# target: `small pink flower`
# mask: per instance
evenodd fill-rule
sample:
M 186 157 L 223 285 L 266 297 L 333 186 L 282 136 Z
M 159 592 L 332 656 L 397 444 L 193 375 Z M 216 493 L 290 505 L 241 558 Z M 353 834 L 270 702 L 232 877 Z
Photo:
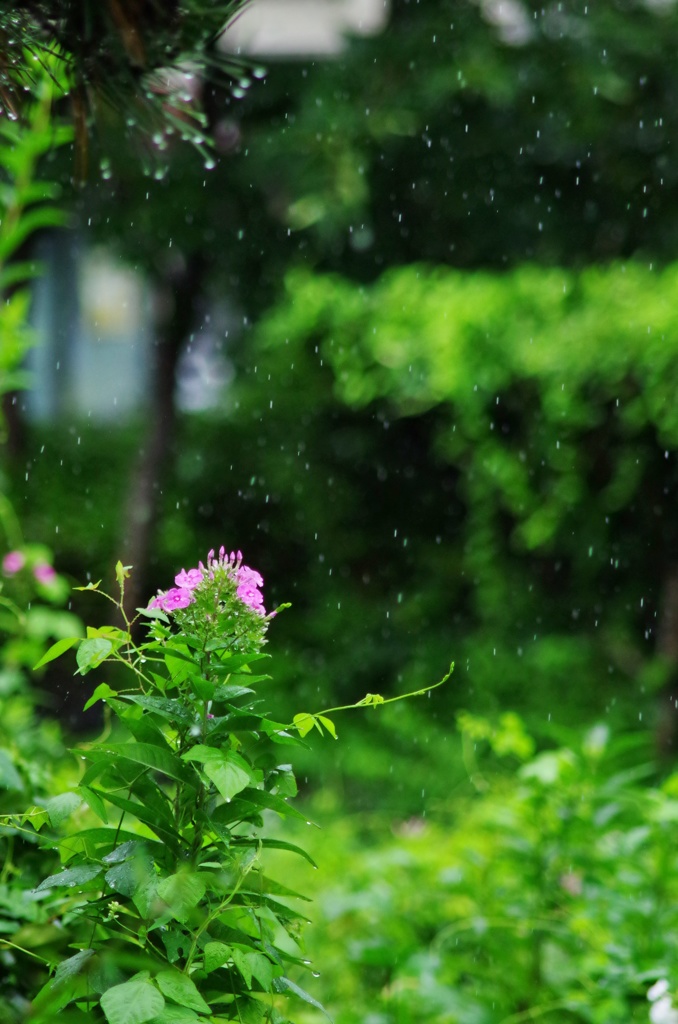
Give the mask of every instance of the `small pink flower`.
M 165 611 L 173 611 L 187 607 L 195 601 L 191 590 L 183 587 L 177 587 L 169 590 L 162 599 L 162 606 Z
M 45 563 L 40 563 L 33 568 L 33 575 L 37 581 L 43 584 L 50 584 L 56 577 L 56 573 L 52 566 Z
M 15 574 L 21 570 L 25 564 L 25 557 L 20 551 L 14 550 L 5 555 L 2 562 L 2 567 L 5 574 L 10 576 Z
M 255 570 L 243 564 L 237 571 L 237 580 L 240 585 L 247 584 L 257 587 L 262 587 L 264 582 L 262 576 Z
M 239 584 L 236 592 L 238 598 L 255 611 L 261 615 L 265 615 L 265 610 L 263 604 L 263 596 L 256 586 L 249 582 Z
M 184 587 L 177 587 L 171 589 L 165 593 L 160 593 L 149 602 L 148 608 L 156 608 L 163 611 L 170 612 L 187 607 L 195 601 L 191 590 Z
M 175 583 L 178 588 L 193 590 L 203 581 L 203 573 L 198 569 L 194 568 L 187 571 L 182 569 L 180 573 L 175 578 Z

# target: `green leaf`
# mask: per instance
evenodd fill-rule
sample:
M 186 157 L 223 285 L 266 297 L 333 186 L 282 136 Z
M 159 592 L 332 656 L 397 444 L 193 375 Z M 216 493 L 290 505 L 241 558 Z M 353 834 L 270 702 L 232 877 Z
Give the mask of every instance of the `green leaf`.
M 77 793 L 69 792 L 51 798 L 45 802 L 45 808 L 48 813 L 52 827 L 56 827 L 69 817 L 82 803 L 82 799 Z
M 76 658 L 80 674 L 85 675 L 90 671 L 99 666 L 109 655 L 113 649 L 113 645 L 110 640 L 103 638 L 97 638 L 83 640 L 78 647 Z
M 371 706 L 376 707 L 385 703 L 385 699 L 379 694 L 367 693 L 364 698 L 363 698 L 354 705 L 355 707 L 366 706 Z
M 192 937 L 185 931 L 176 929 L 174 926 L 170 925 L 162 931 L 161 935 L 162 941 L 166 949 L 168 961 L 173 964 L 182 957 L 187 957 L 192 945 Z M 155 893 L 153 898 L 157 901 L 157 893 Z
M 32 669 L 35 670 L 54 660 L 82 639 L 77 637 L 61 638 L 53 644 L 36 664 Z
M 227 702 L 244 695 L 254 693 L 252 689 L 244 686 L 229 684 L 225 684 L 220 686 L 215 690 L 214 699 L 220 702 Z
M 248 961 L 247 955 L 237 948 L 232 948 L 232 958 L 233 962 L 243 978 L 248 989 L 251 989 L 252 971 Z
M 139 615 L 146 617 L 150 619 L 157 620 L 169 624 L 170 621 L 167 615 L 160 608 L 151 608 L 148 607 L 144 608 L 137 608 L 135 609 Z
M 108 705 L 125 725 L 137 742 L 163 748 L 167 752 L 171 754 L 172 750 L 166 739 L 160 722 L 157 721 L 154 714 L 143 714 L 142 710 L 134 704 L 128 704 L 123 700 L 117 698 L 109 697 L 107 701 Z
M 49 822 L 49 815 L 46 810 L 35 805 L 31 805 L 21 816 L 21 824 L 29 822 L 38 833 L 43 826 Z
M 143 843 L 130 842 L 123 845 L 131 856 L 122 862 L 115 863 L 106 873 L 105 878 L 108 885 L 115 891 L 131 898 L 138 890 L 142 889 L 155 879 L 153 861 L 147 849 Z M 111 858 L 120 854 L 122 847 L 103 859 L 109 862 Z
M 204 1013 L 210 1013 L 210 1007 L 200 994 L 195 984 L 188 976 L 177 970 L 168 970 L 158 973 L 156 981 L 163 995 L 182 1006 Z
M 232 952 L 231 947 L 221 942 L 215 941 L 206 943 L 204 950 L 204 970 L 209 974 L 231 960 L 231 956 Z
M 106 745 L 103 753 L 111 753 L 118 757 L 149 767 L 179 781 L 195 787 L 195 779 L 186 769 L 181 760 L 169 751 L 155 745 L 147 743 L 128 743 Z
M 153 711 L 168 720 L 181 722 L 187 724 L 194 722 L 196 718 L 187 711 L 184 703 L 179 700 L 167 698 L 133 694 L 120 694 L 121 698 Z
M 117 691 L 113 690 L 107 683 L 101 683 L 96 688 L 89 699 L 84 706 L 83 711 L 87 710 L 99 701 L 108 697 L 117 697 Z
M 282 816 L 291 816 L 306 821 L 306 816 L 289 804 L 283 798 L 259 789 L 249 788 L 241 793 L 239 800 L 250 802 L 256 806 L 276 811 Z
M 248 989 L 252 989 L 252 978 L 258 981 L 264 991 L 270 991 L 274 976 L 274 968 L 270 961 L 264 954 L 254 951 L 234 947 L 232 951 L 232 958 L 233 962 L 245 981 Z
M 104 824 L 108 824 L 108 818 L 104 802 L 98 794 L 87 786 L 81 784 L 78 788 L 85 801 L 91 809 L 100 819 Z
M 185 1007 L 175 1006 L 166 1006 L 162 1013 L 152 1019 L 148 1024 L 192 1024 L 200 1019 L 194 1011 Z
M 140 821 L 147 825 L 157 836 L 173 850 L 177 853 L 181 841 L 179 835 L 172 826 L 169 816 L 165 817 L 156 807 L 149 807 L 144 804 L 131 801 L 114 793 L 91 789 L 92 794 L 106 800 L 122 810 L 132 814 Z
M 115 863 L 117 854 L 131 843 L 138 845 L 143 843 L 151 849 L 155 847 L 159 852 L 162 845 L 155 840 L 146 837 L 140 838 L 138 834 L 122 829 L 114 828 L 94 827 L 94 828 L 79 830 L 61 842 L 68 849 L 70 843 L 76 843 L 80 841 L 87 841 L 97 847 L 102 847 L 97 853 L 105 863 Z M 109 852 L 106 854 L 103 847 L 108 847 Z M 123 846 L 116 846 L 118 842 L 122 842 Z
M 24 785 L 21 777 L 15 767 L 11 757 L 5 750 L 0 750 L 0 788 L 19 791 L 24 790 Z
M 246 955 L 252 975 L 259 983 L 264 991 L 269 992 L 271 988 L 275 972 L 281 969 L 275 968 L 269 959 L 263 953 L 253 952 Z
M 53 977 L 38 991 L 31 1003 L 30 1020 L 36 1024 L 51 1024 L 56 1019 L 61 1019 L 60 1011 L 89 985 L 87 978 L 76 975 L 58 984 Z
M 153 985 L 146 981 L 130 981 L 109 989 L 101 996 L 101 1006 L 109 1024 L 143 1024 L 162 1012 L 165 1005 L 165 1001 L 162 995 Z
M 317 717 L 318 721 L 321 723 L 334 739 L 337 739 L 336 729 L 334 723 L 330 719 L 325 716 L 318 714 Z
M 76 867 L 67 869 L 62 871 L 57 874 L 49 876 L 40 883 L 34 891 L 38 892 L 48 889 L 65 886 L 70 887 L 74 887 L 85 884 L 93 879 L 102 872 L 103 868 L 99 865 L 81 865 Z
M 214 783 L 219 792 L 226 801 L 230 802 L 235 795 L 247 787 L 253 780 L 251 771 L 246 761 L 239 755 L 233 751 L 224 751 L 203 745 L 197 745 L 181 756 L 186 760 L 197 761 L 201 763 L 206 774 Z
M 227 654 L 222 659 L 221 664 L 227 668 L 229 672 L 248 672 L 250 664 L 263 659 L 270 659 L 271 655 L 266 653 L 246 654 Z
M 4 291 L 10 286 L 23 283 L 28 280 L 42 275 L 45 271 L 44 263 L 32 260 L 28 261 L 15 262 L 9 266 L 4 267 L 0 271 L 0 290 Z
M 164 878 L 158 885 L 157 891 L 159 896 L 168 906 L 173 916 L 178 920 L 182 922 L 186 920 L 190 911 L 197 905 L 205 894 L 206 888 L 205 882 L 198 874 L 187 872 L 182 872 Z
M 280 840 L 266 838 L 256 839 L 233 837 L 230 842 L 234 846 L 252 846 L 257 847 L 260 845 L 264 848 L 268 848 L 284 850 L 294 853 L 302 857 L 315 868 L 317 868 L 317 864 L 309 854 L 302 848 L 290 843 Z
M 291 992 L 299 998 L 313 1006 L 320 1011 L 330 1020 L 332 1019 L 322 1005 L 313 997 L 303 989 L 286 977 L 273 978 L 272 988 L 276 991 L 282 993 Z
M 133 566 L 123 566 L 122 562 L 119 559 L 115 567 L 116 581 L 120 587 L 123 587 L 125 579 L 128 579 L 130 574 L 129 571 Z
M 200 700 L 206 701 L 214 699 L 216 689 L 216 684 L 194 673 L 190 678 L 190 684 L 193 691 Z
M 71 977 L 80 973 L 83 968 L 95 954 L 95 949 L 84 949 L 73 956 L 62 962 L 57 966 L 54 978 L 55 983 L 59 984 Z
M 294 716 L 293 723 L 302 738 L 306 736 L 311 731 L 315 725 L 315 716 L 307 713 L 299 713 Z

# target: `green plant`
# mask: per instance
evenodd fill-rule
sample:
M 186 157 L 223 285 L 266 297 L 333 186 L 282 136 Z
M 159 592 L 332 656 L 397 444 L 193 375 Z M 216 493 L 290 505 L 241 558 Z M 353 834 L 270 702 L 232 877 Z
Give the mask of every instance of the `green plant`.
M 109 717 L 103 736 L 78 750 L 85 770 L 77 785 L 45 805 L 5 818 L 6 826 L 50 849 L 58 846 L 62 868 L 41 879 L 34 892 L 48 920 L 60 922 L 63 940 L 45 954 L 12 944 L 13 956 L 35 957 L 54 970 L 32 1000 L 31 1021 L 42 1024 L 55 1018 L 129 1024 L 236 1020 L 244 1023 L 287 1020 L 281 997 L 292 994 L 321 1011 L 320 1004 L 298 984 L 297 975 L 308 968 L 299 933 L 305 916 L 291 904 L 306 897 L 268 876 L 265 861 L 270 850 L 284 850 L 314 863 L 302 847 L 271 835 L 265 813 L 307 821 L 288 801 L 298 790 L 286 753 L 315 725 L 335 734 L 327 712 L 299 715 L 290 726 L 269 719 L 257 693 L 270 677 L 254 673 L 273 613 L 264 613 L 261 576 L 222 548 L 218 556 L 176 577 L 176 586 L 154 598 L 139 614 L 149 621 L 148 640 L 135 642 L 123 603 L 128 570 L 118 562 L 119 600 L 103 594 L 122 615 L 123 626 L 88 627 L 86 638 L 66 637 L 53 645 L 36 667 L 44 666 L 76 645 L 78 672 L 83 677 L 105 665 L 123 667 L 130 686 L 97 685 L 85 707 L 104 701 Z M 386 703 L 372 693 L 356 706 Z M 98 583 L 80 589 L 98 591 Z
M 614 736 L 605 724 L 559 738 L 561 743 L 535 753 L 532 740 L 517 716 L 508 713 L 494 723 L 465 713 L 459 719 L 461 737 L 469 749 L 468 780 L 450 779 L 450 796 L 443 802 L 426 801 L 426 816 L 387 821 L 380 815 L 347 816 L 339 811 L 336 793 L 321 794 L 312 811 L 327 831 L 313 837 L 309 847 L 323 869 L 312 879 L 318 904 L 308 936 L 322 966 L 323 1001 L 338 1024 L 525 1024 L 537 1020 L 558 1024 L 621 1024 L 648 1021 L 648 989 L 662 978 L 674 993 L 678 986 L 678 873 L 675 857 L 678 824 L 678 775 L 658 783 L 646 733 Z
M 23 106 L 21 118 L 0 118 L 0 292 L 4 300 L 0 303 L 0 395 L 27 386 L 28 376 L 21 366 L 25 353 L 35 340 L 27 319 L 31 294 L 25 284 L 39 273 L 40 267 L 34 260 L 18 259 L 25 244 L 33 234 L 45 228 L 61 226 L 66 222 L 65 212 L 54 204 L 61 191 L 59 184 L 38 178 L 38 162 L 49 152 L 73 139 L 72 129 L 53 119 L 53 102 L 64 86 L 56 60 L 39 61 L 30 55 L 27 60 L 31 73 L 30 99 Z

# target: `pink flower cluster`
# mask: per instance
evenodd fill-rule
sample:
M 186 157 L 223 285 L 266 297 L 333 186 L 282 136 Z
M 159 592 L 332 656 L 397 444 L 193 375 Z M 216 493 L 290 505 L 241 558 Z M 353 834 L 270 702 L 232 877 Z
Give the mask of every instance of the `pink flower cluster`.
M 3 571 L 6 576 L 11 576 L 15 575 L 23 569 L 26 564 L 26 557 L 20 550 L 14 550 L 9 552 L 3 557 L 2 564 Z M 41 562 L 33 566 L 32 570 L 34 577 L 39 583 L 48 584 L 52 582 L 56 577 L 56 573 L 52 566 L 43 562 Z
M 213 579 L 217 569 L 225 570 L 237 585 L 236 595 L 245 604 L 262 616 L 266 614 L 263 602 L 263 596 L 259 588 L 263 586 L 263 577 L 255 570 L 243 564 L 241 551 L 227 553 L 222 545 L 216 558 L 213 548 L 208 554 L 206 567 L 201 561 L 198 567 L 187 570 L 182 569 L 175 578 L 175 587 L 164 593 L 160 593 L 149 603 L 149 608 L 156 608 L 166 612 L 171 612 L 188 607 L 195 602 L 194 590 L 204 581 Z

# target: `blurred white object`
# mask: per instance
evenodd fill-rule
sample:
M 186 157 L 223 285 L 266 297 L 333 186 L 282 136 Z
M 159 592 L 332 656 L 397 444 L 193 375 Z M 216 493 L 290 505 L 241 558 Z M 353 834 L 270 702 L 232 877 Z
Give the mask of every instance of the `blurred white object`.
M 376 35 L 386 27 L 389 14 L 390 0 L 253 0 L 226 30 L 219 40 L 219 47 L 228 52 L 246 54 L 250 56 L 294 57 L 304 55 L 332 55 L 341 52 L 346 34 L 365 35 Z
M 652 1003 L 649 1013 L 651 1024 L 678 1024 L 678 1012 L 673 1005 L 671 997 L 669 993 L 669 982 L 665 979 L 660 979 L 647 991 L 647 998 Z

